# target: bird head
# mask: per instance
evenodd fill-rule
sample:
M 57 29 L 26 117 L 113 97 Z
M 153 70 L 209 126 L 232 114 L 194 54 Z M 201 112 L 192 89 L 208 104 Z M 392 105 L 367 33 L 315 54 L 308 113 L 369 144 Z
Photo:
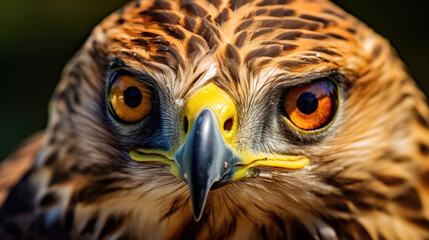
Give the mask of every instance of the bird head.
M 110 16 L 95 28 L 85 45 L 67 66 L 51 102 L 48 133 L 50 145 L 44 149 L 40 165 L 49 170 L 48 188 L 63 186 L 69 209 L 73 209 L 75 219 L 89 219 L 92 214 L 103 212 L 104 216 L 119 211 L 131 214 L 139 222 L 160 223 L 166 219 L 184 218 L 184 225 L 192 221 L 233 223 L 237 218 L 252 222 L 259 227 L 270 221 L 274 230 L 284 223 L 298 222 L 307 227 L 338 219 L 346 221 L 345 227 L 360 223 L 353 216 L 389 206 L 389 214 L 400 214 L 395 206 L 408 201 L 403 196 L 418 191 L 408 183 L 420 178 L 409 169 L 419 166 L 428 136 L 413 134 L 420 128 L 427 132 L 427 111 L 424 98 L 387 42 L 363 24 L 328 1 L 255 1 L 227 1 L 219 4 L 202 1 L 135 1 Z M 307 224 L 310 217 L 318 220 L 312 225 Z M 415 148 L 422 142 L 420 150 Z M 412 199 L 421 204 L 419 198 Z

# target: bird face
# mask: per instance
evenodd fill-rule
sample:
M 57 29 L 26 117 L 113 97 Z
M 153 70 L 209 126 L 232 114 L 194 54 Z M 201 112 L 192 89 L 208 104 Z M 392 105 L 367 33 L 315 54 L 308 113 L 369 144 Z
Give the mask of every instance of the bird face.
M 106 101 L 112 120 L 137 127 L 150 123 L 157 113 L 157 121 L 163 121 L 169 111 L 171 121 L 151 126 L 153 132 L 162 132 L 161 141 L 153 140 L 153 135 L 146 136 L 150 144 L 136 142 L 134 147 L 128 152 L 131 159 L 138 162 L 160 162 L 167 165 L 168 171 L 188 184 L 195 218 L 200 220 L 209 190 L 258 174 L 254 172 L 255 167 L 268 167 L 289 171 L 303 168 L 311 161 L 306 153 L 297 150 L 288 135 L 294 135 L 299 138 L 315 140 L 333 124 L 339 110 L 341 75 L 329 68 L 316 71 L 304 71 L 293 77 L 288 69 L 296 67 L 299 71 L 308 64 L 303 60 L 294 62 L 292 52 L 301 56 L 304 51 L 309 51 L 306 55 L 314 64 L 309 65 L 325 67 L 329 65 L 324 62 L 320 52 L 312 50 L 314 40 L 293 44 L 285 40 L 295 39 L 306 33 L 284 31 L 278 23 L 263 21 L 258 24 L 269 24 L 264 28 L 278 32 L 258 38 L 260 32 L 255 23 L 244 30 L 241 25 L 232 32 L 225 28 L 215 29 L 222 32 L 211 32 L 215 26 L 203 19 L 200 26 L 211 33 L 209 41 L 198 42 L 202 37 L 192 33 L 189 37 L 176 36 L 186 26 L 176 23 L 175 34 L 159 35 L 153 32 L 166 24 L 172 27 L 172 23 L 158 15 L 169 15 L 165 9 L 142 13 L 142 20 L 150 25 L 134 42 L 139 41 L 148 45 L 147 54 L 156 54 L 161 72 L 169 71 L 171 75 L 162 76 L 165 82 L 160 82 L 159 75 L 154 75 L 152 68 L 146 70 L 126 69 L 139 67 L 141 63 L 132 64 L 115 50 L 116 61 L 121 62 L 111 74 L 108 81 Z M 303 28 L 318 28 L 309 22 L 299 22 Z M 286 27 L 295 28 L 296 20 L 286 20 Z M 128 54 L 136 56 L 141 47 L 133 47 Z M 248 49 L 246 45 L 254 46 L 261 45 L 257 50 Z M 313 74 L 302 82 L 300 75 Z M 123 44 L 116 47 L 124 54 Z M 236 38 L 225 42 L 220 38 Z M 287 132 L 273 131 L 280 128 Z M 177 44 L 187 43 L 179 48 Z M 279 146 L 274 151 L 273 145 Z
M 330 237 L 367 233 L 363 226 L 379 224 L 379 209 L 385 209 L 391 216 L 399 216 L 396 206 L 413 201 L 422 204 L 422 199 L 409 196 L 418 191 L 408 183 L 419 181 L 412 169 L 423 167 L 424 154 L 416 149 L 416 143 L 427 143 L 427 136 L 415 135 L 416 129 L 425 125 L 428 113 L 423 97 L 386 41 L 328 1 L 260 1 L 145 1 L 133 2 L 98 25 L 83 48 L 68 65 L 51 103 L 51 117 L 48 130 L 49 145 L 45 148 L 38 166 L 48 172 L 37 179 L 45 192 L 62 189 L 64 208 L 73 212 L 74 233 L 81 234 L 94 216 L 111 222 L 119 219 L 127 223 L 123 231 L 150 238 L 137 230 L 144 224 L 155 227 L 158 237 L 171 237 L 178 232 L 184 234 L 193 231 L 188 225 L 197 226 L 200 236 L 212 236 L 214 229 L 231 228 L 228 234 L 239 232 L 243 238 L 251 237 L 253 230 L 294 235 L 293 226 L 308 230 L 311 236 L 321 234 Z M 345 228 L 359 230 L 340 232 L 335 224 L 341 220 Z M 370 219 L 364 213 L 370 212 L 378 216 Z M 417 214 L 420 210 L 412 206 L 408 210 Z
M 225 184 L 233 179 L 238 180 L 246 174 L 248 169 L 255 166 L 270 166 L 291 169 L 298 169 L 308 164 L 308 159 L 304 156 L 284 155 L 268 153 L 256 153 L 241 151 L 237 151 L 234 143 L 237 125 L 234 121 L 237 117 L 235 104 L 228 94 L 213 83 L 209 83 L 201 88 L 188 99 L 182 111 L 181 145 L 176 149 L 163 150 L 157 149 L 139 149 L 130 152 L 130 157 L 137 161 L 159 161 L 171 166 L 170 172 L 184 180 L 188 184 L 195 215 L 198 220 L 201 215 L 209 190 L 217 185 Z M 309 108 L 312 113 L 318 110 L 318 99 L 314 100 L 314 104 L 309 103 L 305 94 L 300 94 L 302 109 Z M 127 92 L 136 87 L 126 88 L 118 98 L 123 98 L 126 103 L 128 99 L 132 99 Z M 137 92 L 139 104 L 144 106 L 139 90 Z M 307 95 L 311 94 L 310 99 L 315 98 L 311 91 L 304 91 Z M 301 113 L 298 107 L 292 111 Z M 110 98 L 113 102 L 117 98 Z M 321 98 L 328 97 L 323 94 Z M 329 110 L 327 114 L 333 112 Z

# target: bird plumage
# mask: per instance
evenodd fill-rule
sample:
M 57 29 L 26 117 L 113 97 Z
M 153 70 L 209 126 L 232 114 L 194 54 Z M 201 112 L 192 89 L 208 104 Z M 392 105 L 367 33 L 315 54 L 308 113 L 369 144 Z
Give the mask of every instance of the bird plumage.
M 0 233 L 4 238 L 51 239 L 173 239 L 177 238 L 288 239 L 429 239 L 429 113 L 425 97 L 416 86 L 389 43 L 356 19 L 328 1 L 320 0 L 188 1 L 156 0 L 132 2 L 107 18 L 96 27 L 83 47 L 66 67 L 50 104 L 50 117 L 43 146 L 38 150 L 32 167 L 11 193 L 0 211 Z M 192 95 L 208 83 L 215 83 L 233 99 L 237 108 L 237 131 L 233 142 L 237 149 L 273 153 L 306 155 L 311 163 L 296 171 L 261 166 L 250 169 L 248 177 L 210 191 L 201 221 L 194 220 L 187 184 L 172 174 L 164 165 L 156 162 L 136 162 L 128 156 L 131 150 L 142 147 L 154 149 L 177 149 L 181 143 L 181 114 L 184 105 Z M 279 103 L 285 89 L 303 85 L 327 77 L 338 83 L 340 91 L 339 106 L 336 117 L 326 130 L 306 135 L 289 127 L 282 119 Z M 121 123 L 110 116 L 106 93 L 110 76 L 119 69 L 129 72 L 151 83 L 156 92 L 156 106 L 147 122 L 129 125 Z

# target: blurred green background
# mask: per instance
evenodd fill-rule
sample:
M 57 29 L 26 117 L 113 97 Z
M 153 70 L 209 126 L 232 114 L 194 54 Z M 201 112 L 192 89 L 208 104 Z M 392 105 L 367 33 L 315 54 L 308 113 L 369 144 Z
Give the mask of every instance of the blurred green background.
M 61 70 L 65 64 L 80 47 L 94 26 L 103 18 L 128 1 L 122 0 L 0 0 L 0 145 L 0 161 L 15 150 L 18 144 L 28 136 L 35 132 L 44 128 L 47 120 L 47 107 L 50 96 L 60 76 Z M 417 0 L 358 0 L 335 0 L 334 2 L 363 21 L 390 40 L 408 66 L 412 74 L 427 93 L 429 89 L 429 67 L 428 63 L 429 51 L 429 15 L 425 6 L 425 1 Z

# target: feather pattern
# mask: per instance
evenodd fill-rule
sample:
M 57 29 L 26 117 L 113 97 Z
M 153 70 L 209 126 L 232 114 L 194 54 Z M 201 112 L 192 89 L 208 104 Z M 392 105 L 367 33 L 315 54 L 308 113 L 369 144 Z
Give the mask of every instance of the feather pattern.
M 132 2 L 106 19 L 96 27 L 83 47 L 66 67 L 50 104 L 50 119 L 44 138 L 46 142 L 43 146 L 38 142 L 28 156 L 38 152 L 34 165 L 10 193 L 0 212 L 0 235 L 12 239 L 188 239 L 422 239 L 429 239 L 429 113 L 426 100 L 387 41 L 327 0 L 147 0 Z M 238 125 L 235 143 L 240 150 L 303 154 L 312 162 L 300 170 L 285 170 L 266 167 L 252 168 L 252 176 L 211 191 L 201 221 L 194 222 L 187 185 L 172 175 L 161 163 L 137 163 L 128 156 L 128 151 L 142 146 L 157 149 L 175 150 L 180 144 L 180 118 L 183 104 L 197 90 L 211 81 L 227 92 L 237 105 Z M 286 125 L 279 114 L 279 100 L 284 90 L 328 76 L 336 80 L 341 89 L 340 106 L 334 123 L 325 131 L 311 136 L 298 133 Z M 109 77 L 117 68 L 132 73 L 157 90 L 157 110 L 142 124 L 126 126 L 111 118 L 106 102 L 106 92 Z M 9 185 L 1 176 L 2 195 L 7 194 Z

